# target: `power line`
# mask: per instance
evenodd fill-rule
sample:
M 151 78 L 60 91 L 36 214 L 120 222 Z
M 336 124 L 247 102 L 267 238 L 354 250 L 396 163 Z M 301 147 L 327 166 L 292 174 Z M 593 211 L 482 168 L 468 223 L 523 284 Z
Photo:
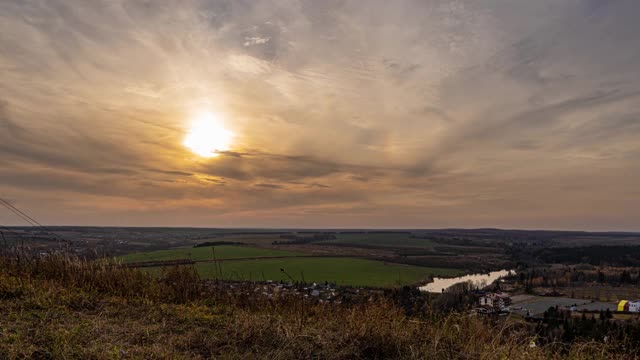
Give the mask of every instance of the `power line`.
M 59 240 L 69 245 L 71 242 L 65 239 L 37 221 L 30 216 L 19 209 L 7 201 L 0 197 L 0 204 L 11 211 L 20 218 L 28 223 L 32 226 L 41 228 L 43 230 Z M 2 226 L 3 228 L 8 229 L 6 228 Z
M 31 226 L 32 226 L 36 227 L 37 225 L 29 220 L 29 219 L 25 217 L 15 210 L 1 202 L 0 201 L 0 205 L 2 205 L 7 209 L 10 211 L 19 218 Z
M 49 231 L 46 227 L 41 224 L 28 215 L 23 212 L 11 204 L 7 201 L 1 198 L 0 199 L 0 204 L 1 204 L 13 212 L 31 225 L 40 227 L 48 231 Z

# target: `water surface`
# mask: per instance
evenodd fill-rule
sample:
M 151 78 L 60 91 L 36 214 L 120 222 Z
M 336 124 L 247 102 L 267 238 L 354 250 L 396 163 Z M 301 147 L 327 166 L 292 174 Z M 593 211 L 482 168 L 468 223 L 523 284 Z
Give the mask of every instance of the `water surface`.
M 452 278 L 434 278 L 432 282 L 419 288 L 420 290 L 430 292 L 439 293 L 456 284 L 466 282 L 470 282 L 477 286 L 487 285 L 492 283 L 501 277 L 507 276 L 513 272 L 513 270 L 501 270 L 488 273 L 489 274 L 473 274 Z

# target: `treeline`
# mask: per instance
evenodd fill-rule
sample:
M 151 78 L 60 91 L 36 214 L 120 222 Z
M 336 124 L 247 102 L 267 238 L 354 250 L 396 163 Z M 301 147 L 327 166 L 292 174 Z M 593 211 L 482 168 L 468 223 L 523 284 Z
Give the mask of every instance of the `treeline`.
M 585 263 L 593 265 L 628 266 L 640 266 L 640 246 L 588 246 L 586 247 L 575 247 L 557 248 L 541 249 L 536 252 L 536 255 L 542 262 L 549 263 L 576 264 L 581 263 Z
M 200 243 L 194 245 L 193 247 L 195 248 L 204 247 L 216 246 L 227 245 L 245 245 L 247 244 L 241 242 L 221 241 L 210 241 L 206 242 Z
M 478 256 L 440 254 L 433 256 L 405 256 L 387 257 L 375 258 L 378 260 L 417 266 L 428 267 L 450 268 L 457 269 L 465 269 L 475 273 L 480 272 L 485 272 L 515 267 L 515 263 L 507 259 L 495 256 Z
M 398 256 L 406 256 L 404 257 L 413 256 L 456 256 L 459 254 L 452 252 L 448 252 L 437 250 L 437 248 L 432 249 L 430 248 L 402 248 L 395 251 Z
M 613 315 L 609 310 L 600 312 L 599 314 L 589 314 L 583 313 L 578 317 L 573 316 L 569 310 L 563 310 L 556 307 L 551 307 L 543 314 L 543 321 L 539 322 L 535 330 L 540 340 L 544 344 L 549 344 L 558 343 L 567 346 L 572 343 L 591 340 L 594 340 L 606 343 L 615 342 L 626 342 L 636 344 L 640 344 L 640 323 L 636 321 L 612 321 Z
M 277 240 L 272 243 L 274 245 L 282 245 L 301 244 L 305 244 L 319 241 L 336 240 L 336 235 L 332 233 L 313 233 L 315 234 L 307 235 L 283 234 L 278 237 L 283 240 Z
M 640 284 L 640 270 L 633 271 L 625 269 L 607 268 L 601 269 L 591 268 L 587 265 L 578 266 L 558 268 L 540 268 L 522 269 L 517 277 L 517 283 L 524 288 L 526 292 L 531 292 L 536 287 L 567 287 L 589 283 L 593 283 L 613 285 L 629 285 Z

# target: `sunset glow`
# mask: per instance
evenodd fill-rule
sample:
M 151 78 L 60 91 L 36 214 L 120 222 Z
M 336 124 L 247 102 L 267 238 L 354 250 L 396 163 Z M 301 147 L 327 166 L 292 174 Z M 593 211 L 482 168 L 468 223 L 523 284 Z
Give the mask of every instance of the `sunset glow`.
M 52 224 L 277 227 L 487 227 L 616 230 L 640 230 L 638 180 L 640 176 L 640 125 L 637 106 L 640 95 L 639 1 L 556 0 L 312 1 L 156 0 L 152 1 L 4 0 L 0 2 L 0 194 L 18 199 L 25 207 L 40 209 L 38 220 Z M 0 220 L 12 224 L 12 216 Z
M 219 152 L 228 151 L 230 147 L 234 134 L 228 130 L 224 128 L 223 124 L 219 117 L 212 113 L 207 111 L 203 111 L 194 118 L 189 132 L 184 139 L 183 145 L 197 155 L 207 158 L 215 157 L 219 156 Z

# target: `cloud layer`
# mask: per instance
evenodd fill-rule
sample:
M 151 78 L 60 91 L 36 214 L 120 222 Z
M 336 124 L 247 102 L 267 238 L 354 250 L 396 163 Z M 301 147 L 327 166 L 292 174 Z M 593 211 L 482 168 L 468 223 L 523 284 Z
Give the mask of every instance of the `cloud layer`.
M 640 5 L 637 1 L 551 0 L 318 1 L 304 0 L 266 1 L 135 1 L 7 0 L 0 3 L 0 194 L 44 223 L 57 224 L 297 227 L 506 227 L 640 230 L 640 109 L 640 27 L 636 20 Z M 198 158 L 181 145 L 195 111 L 216 111 L 237 137 L 232 149 L 213 159 Z M 0 213 L 0 224 L 17 223 L 8 213 Z

